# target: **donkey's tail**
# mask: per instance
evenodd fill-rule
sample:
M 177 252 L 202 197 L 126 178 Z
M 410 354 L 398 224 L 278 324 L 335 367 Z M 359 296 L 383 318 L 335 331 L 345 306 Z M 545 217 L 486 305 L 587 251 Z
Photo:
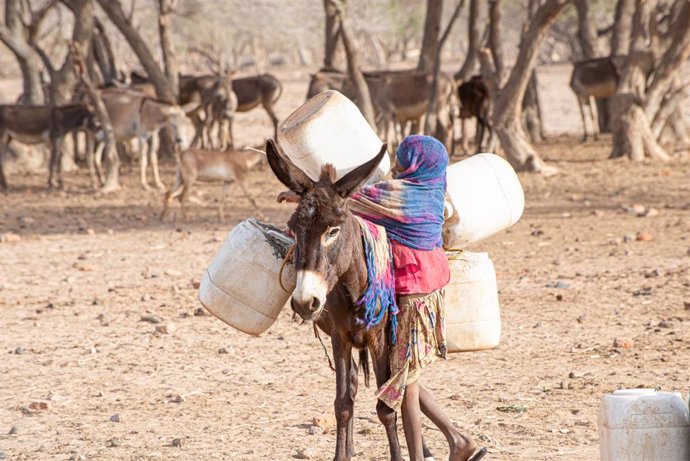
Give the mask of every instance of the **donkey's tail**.
M 370 382 L 370 369 L 369 356 L 368 349 L 365 347 L 359 350 L 359 367 L 363 370 L 365 386 L 369 388 Z

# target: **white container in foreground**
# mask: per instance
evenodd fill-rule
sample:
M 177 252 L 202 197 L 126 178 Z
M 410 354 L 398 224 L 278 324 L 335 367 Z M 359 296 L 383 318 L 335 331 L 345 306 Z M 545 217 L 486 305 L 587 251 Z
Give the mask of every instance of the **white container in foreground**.
M 522 215 L 524 208 L 524 193 L 516 173 L 510 164 L 498 155 L 487 153 L 481 153 L 449 166 L 447 172 L 447 194 L 452 210 L 444 225 L 443 232 L 444 249 L 449 250 L 462 249 L 473 243 L 488 237 L 515 224 Z
M 445 321 L 448 352 L 458 352 L 488 349 L 497 347 L 500 341 L 501 327 L 500 312 L 497 288 L 496 276 L 493 264 L 487 253 L 472 253 L 464 251 L 447 252 L 450 271 L 450 282 L 445 289 Z
M 278 144 L 292 163 L 303 171 L 314 181 L 318 181 L 323 164 L 331 164 L 335 166 L 338 178 L 376 156 L 380 151 L 383 143 L 374 131 L 353 102 L 336 90 L 329 90 L 312 97 L 299 107 L 282 122 L 278 130 Z M 376 171 L 367 183 L 374 183 L 383 178 L 390 170 L 390 156 L 385 155 Z
M 690 418 L 688 406 L 678 393 L 658 392 L 652 389 L 627 389 L 604 395 L 601 404 L 598 423 L 601 461 L 690 461 Z
M 281 288 L 278 279 L 281 266 L 284 258 L 293 241 L 276 228 L 260 223 L 253 219 L 248 219 L 237 225 L 229 234 L 215 257 L 204 273 L 200 283 L 198 297 L 202 305 L 216 317 L 233 327 L 248 334 L 259 335 L 270 327 L 275 321 L 288 300 L 290 295 Z M 285 268 L 283 274 L 283 283 L 288 290 L 295 290 L 295 275 L 294 266 L 291 262 Z

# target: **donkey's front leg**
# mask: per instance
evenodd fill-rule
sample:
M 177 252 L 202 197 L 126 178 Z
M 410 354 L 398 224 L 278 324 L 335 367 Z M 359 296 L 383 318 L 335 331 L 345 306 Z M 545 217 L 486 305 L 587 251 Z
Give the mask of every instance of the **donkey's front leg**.
M 352 361 L 351 353 L 352 351 L 352 344 L 343 340 L 337 334 L 332 337 L 332 344 L 336 375 L 336 396 L 334 404 L 337 426 L 336 453 L 335 451 L 334 461 L 349 461 L 351 458 L 351 449 L 347 446 L 352 444 L 351 423 L 353 417 L 354 403 L 350 389 L 350 372 Z

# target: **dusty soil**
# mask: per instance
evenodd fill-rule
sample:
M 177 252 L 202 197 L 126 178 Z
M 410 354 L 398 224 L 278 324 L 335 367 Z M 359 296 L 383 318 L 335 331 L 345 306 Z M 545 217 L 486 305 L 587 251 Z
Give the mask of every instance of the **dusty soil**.
M 201 187 L 189 221 L 158 222 L 161 195 L 139 190 L 135 167 L 123 167 L 124 190 L 104 197 L 93 197 L 84 171 L 67 173 L 65 193 L 47 193 L 43 175 L 9 177 L 14 189 L 0 200 L 0 297 L 0 450 L 11 460 L 99 459 L 104 460 L 190 459 L 199 460 L 288 460 L 307 447 L 319 461 L 333 458 L 334 433 L 309 433 L 313 419 L 331 416 L 335 379 L 309 326 L 294 324 L 288 311 L 261 338 L 247 336 L 209 316 L 198 316 L 195 284 L 229 229 L 254 211 L 235 188 L 226 208 L 232 216 L 222 224 L 216 218 L 218 186 Z M 527 201 L 523 219 L 511 229 L 475 246 L 473 251 L 488 251 L 497 268 L 503 324 L 502 344 L 496 350 L 452 355 L 447 362 L 433 364 L 422 377 L 456 423 L 491 449 L 487 460 L 598 460 L 597 412 L 601 396 L 618 388 L 645 386 L 687 393 L 690 382 L 690 156 L 679 154 L 668 164 L 607 161 L 610 140 L 584 144 L 573 138 L 556 138 L 537 147 L 547 161 L 562 171 L 552 178 L 521 174 Z M 376 418 L 374 390 L 361 387 L 356 406 L 355 460 L 383 460 L 388 456 L 384 433 Z M 251 173 L 252 190 L 271 223 L 284 223 L 292 207 L 272 202 L 281 188 L 265 166 Z M 237 131 L 240 142 L 257 144 L 272 131 L 266 115 L 258 111 L 238 117 Z M 305 96 L 305 79 L 286 75 L 286 93 L 277 108 L 283 117 Z M 425 434 L 439 461 L 447 451 L 441 433 L 426 424 Z M 636 203 L 657 209 L 656 216 L 638 217 L 623 208 Z M 172 182 L 173 164 L 164 164 L 164 181 Z M 160 333 L 155 327 L 172 323 L 175 331 Z M 141 320 L 145 316 L 157 316 L 159 325 Z

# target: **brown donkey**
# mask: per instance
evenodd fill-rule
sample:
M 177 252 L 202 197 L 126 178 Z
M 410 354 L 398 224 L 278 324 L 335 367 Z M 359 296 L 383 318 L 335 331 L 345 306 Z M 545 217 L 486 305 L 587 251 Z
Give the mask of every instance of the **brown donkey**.
M 278 153 L 276 145 L 270 140 L 266 148 L 268 162 L 276 177 L 293 192 L 300 196 L 299 203 L 288 224 L 295 237 L 294 257 L 297 274 L 296 288 L 292 294 L 291 307 L 302 319 L 313 322 L 331 338 L 336 377 L 336 396 L 334 404 L 337 427 L 335 461 L 350 460 L 353 452 L 354 401 L 358 386 L 358 366 L 352 357 L 352 348 L 360 349 L 360 364 L 364 367 L 365 380 L 368 380 L 368 353 L 372 357 L 377 386 L 383 385 L 390 377 L 388 361 L 390 330 L 386 313 L 381 323 L 367 330 L 362 323 L 363 308 L 355 304 L 367 286 L 367 267 L 359 224 L 348 208 L 347 198 L 360 188 L 377 167 L 386 151 L 385 143 L 377 156 L 336 181 L 334 167 L 324 166 L 320 180 L 314 182 Z M 403 461 L 396 429 L 396 412 L 379 400 L 376 407 L 379 419 L 386 429 L 392 461 Z M 425 449 L 425 459 L 433 460 L 432 455 Z

